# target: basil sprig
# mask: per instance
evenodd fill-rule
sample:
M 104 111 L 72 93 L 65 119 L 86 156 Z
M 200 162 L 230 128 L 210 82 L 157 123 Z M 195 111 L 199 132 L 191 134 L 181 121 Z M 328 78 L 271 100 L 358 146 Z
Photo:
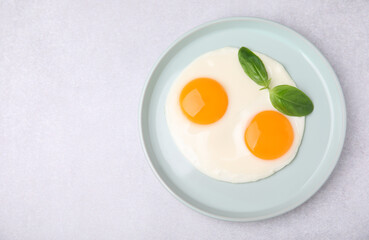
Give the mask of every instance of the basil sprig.
M 309 114 L 313 111 L 314 107 L 313 103 L 307 95 L 303 92 L 295 87 L 288 85 L 280 85 L 275 87 L 271 89 L 269 87 L 271 81 L 268 77 L 268 75 L 264 65 L 260 58 L 253 53 L 252 51 L 245 47 L 241 47 L 238 53 L 239 61 L 243 69 L 248 76 L 257 84 L 264 87 L 261 89 L 268 89 L 271 103 L 277 110 L 286 115 L 293 116 L 305 116 Z

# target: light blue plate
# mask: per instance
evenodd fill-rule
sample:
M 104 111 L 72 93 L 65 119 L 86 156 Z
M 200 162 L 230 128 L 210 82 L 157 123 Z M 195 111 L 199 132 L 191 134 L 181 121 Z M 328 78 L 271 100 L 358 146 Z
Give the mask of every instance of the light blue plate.
M 254 18 L 230 18 L 216 21 L 199 26 L 176 41 L 162 56 L 152 71 L 146 84 L 141 104 L 140 120 L 141 136 L 146 155 L 153 170 L 164 186 L 178 199 L 191 208 L 209 216 L 221 219 L 235 221 L 251 221 L 269 218 L 286 212 L 300 205 L 313 195 L 326 181 L 336 164 L 343 146 L 346 124 L 346 116 L 344 99 L 339 82 L 331 66 L 318 50 L 308 41 L 297 33 L 286 27 L 270 21 Z M 215 49 L 222 48 L 227 46 L 236 47 L 244 46 L 272 57 L 284 65 L 300 89 L 307 93 L 313 101 L 315 106 L 314 112 L 306 118 L 305 134 L 298 154 L 292 163 L 274 175 L 258 182 L 239 184 L 234 184 L 218 181 L 204 175 L 194 168 L 182 155 L 177 148 L 172 139 L 167 126 L 164 111 L 165 101 L 170 87 L 180 72 L 193 60 L 202 54 Z

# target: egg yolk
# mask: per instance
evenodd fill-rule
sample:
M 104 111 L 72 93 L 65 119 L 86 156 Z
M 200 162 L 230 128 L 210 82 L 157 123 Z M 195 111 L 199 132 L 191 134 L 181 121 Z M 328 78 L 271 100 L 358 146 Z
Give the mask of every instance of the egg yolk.
M 259 113 L 253 118 L 251 122 L 246 129 L 244 137 L 245 138 L 245 142 L 248 148 L 255 156 L 264 160 L 273 160 L 278 158 L 285 154 L 290 148 L 293 142 L 294 138 L 294 134 L 293 129 L 289 120 L 285 116 L 278 112 L 274 111 L 264 111 Z
M 183 89 L 180 95 L 180 105 L 183 112 L 188 119 L 193 122 L 199 124 L 210 124 L 215 122 L 219 120 L 225 113 L 227 109 L 228 103 L 228 99 L 227 94 L 222 86 L 216 81 L 212 79 L 208 78 L 197 78 L 188 83 Z

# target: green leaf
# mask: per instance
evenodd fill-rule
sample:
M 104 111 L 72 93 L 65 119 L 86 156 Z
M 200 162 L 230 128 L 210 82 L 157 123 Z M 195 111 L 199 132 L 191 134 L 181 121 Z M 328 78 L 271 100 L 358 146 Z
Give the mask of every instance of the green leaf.
M 268 88 L 270 83 L 270 79 L 268 79 L 268 75 L 264 65 L 260 58 L 253 53 L 252 51 L 245 47 L 241 47 L 239 50 L 238 55 L 239 61 L 242 67 L 245 72 L 254 82 L 263 87 Z
M 305 116 L 309 114 L 313 111 L 314 107 L 313 103 L 307 95 L 303 92 L 295 87 L 287 85 L 279 85 L 270 90 L 270 99 L 273 106 L 279 111 L 287 115 L 292 116 Z

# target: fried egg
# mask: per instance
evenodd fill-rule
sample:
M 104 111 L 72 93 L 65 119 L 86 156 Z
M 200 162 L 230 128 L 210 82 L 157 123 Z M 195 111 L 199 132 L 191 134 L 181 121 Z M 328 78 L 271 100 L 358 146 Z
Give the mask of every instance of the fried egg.
M 166 101 L 165 112 L 169 130 L 178 148 L 188 161 L 197 169 L 209 177 L 219 180 L 234 183 L 252 182 L 265 178 L 280 170 L 293 160 L 297 152 L 303 136 L 305 117 L 293 117 L 287 116 L 277 111 L 270 102 L 268 90 L 264 90 L 247 76 L 240 65 L 238 58 L 238 48 L 227 47 L 203 54 L 188 65 L 179 75 L 172 84 Z M 254 52 L 263 62 L 272 81 L 270 87 L 283 84 L 295 86 L 295 84 L 283 66 L 275 60 L 265 55 Z

